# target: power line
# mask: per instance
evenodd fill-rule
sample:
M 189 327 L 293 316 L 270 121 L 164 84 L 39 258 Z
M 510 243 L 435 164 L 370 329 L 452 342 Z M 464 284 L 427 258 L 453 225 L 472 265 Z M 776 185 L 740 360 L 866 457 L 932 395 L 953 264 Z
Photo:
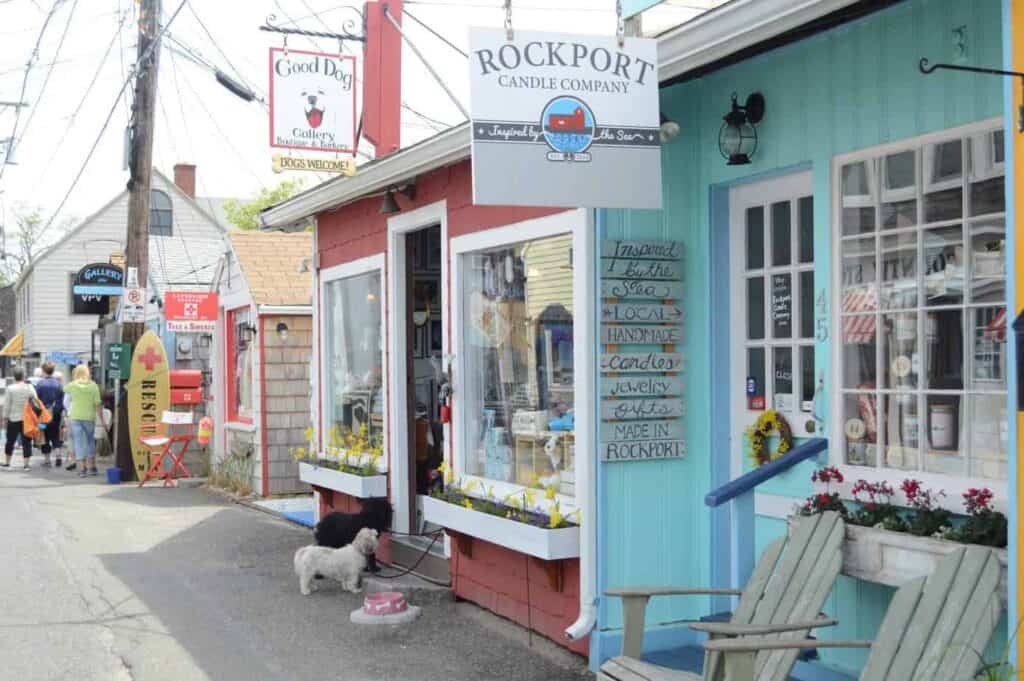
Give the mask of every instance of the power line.
M 35 112 L 39 110 L 46 88 L 54 69 L 54 65 L 59 58 L 63 46 L 73 19 L 76 8 L 79 0 L 73 0 L 66 24 L 59 40 L 54 56 L 54 62 L 50 64 L 45 76 L 41 87 L 21 134 L 21 138 L 24 138 L 34 119 Z
M 444 36 L 403 8 L 403 13 L 426 30 L 464 57 L 468 58 L 468 54 L 463 50 L 457 46 Z
M 89 83 L 85 89 L 63 132 L 43 170 L 44 173 L 48 171 L 73 126 L 88 96 L 92 91 L 115 44 L 119 38 L 124 23 L 127 17 L 127 13 L 122 15 L 121 20 L 112 39 L 108 45 Z M 34 186 L 39 186 L 42 178 L 38 178 Z
M 28 79 L 32 68 L 38 58 L 39 47 L 51 19 L 58 8 L 65 0 L 54 0 L 38 35 L 30 57 L 26 64 L 20 94 L 17 101 L 23 103 L 27 87 Z M 11 145 L 15 140 L 23 106 L 16 106 L 13 127 L 10 135 Z M 10 146 L 8 146 L 3 158 L 0 162 L 0 180 L 3 176 L 10 156 Z
M 53 223 L 56 217 L 63 208 L 75 187 L 80 180 L 86 168 L 101 140 L 115 112 L 123 94 L 134 77 L 137 69 L 150 57 L 155 47 L 159 42 L 163 34 L 174 21 L 184 6 L 187 0 L 183 0 L 178 7 L 150 45 L 133 66 L 128 76 L 124 81 L 106 118 L 84 161 L 79 168 L 71 184 L 48 222 L 40 232 L 40 236 L 46 232 Z
M 252 90 L 258 89 L 245 78 L 239 69 L 235 66 L 227 55 L 222 49 L 196 11 L 192 3 L 189 1 L 188 6 L 190 11 L 214 47 L 239 79 L 248 87 Z

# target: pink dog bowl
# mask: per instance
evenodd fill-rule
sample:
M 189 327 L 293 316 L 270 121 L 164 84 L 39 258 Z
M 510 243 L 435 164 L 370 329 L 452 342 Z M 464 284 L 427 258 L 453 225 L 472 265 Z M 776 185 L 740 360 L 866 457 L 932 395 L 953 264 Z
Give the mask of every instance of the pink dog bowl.
M 397 614 L 407 610 L 408 605 L 402 594 L 398 592 L 380 592 L 365 595 L 363 610 L 366 614 L 379 616 Z

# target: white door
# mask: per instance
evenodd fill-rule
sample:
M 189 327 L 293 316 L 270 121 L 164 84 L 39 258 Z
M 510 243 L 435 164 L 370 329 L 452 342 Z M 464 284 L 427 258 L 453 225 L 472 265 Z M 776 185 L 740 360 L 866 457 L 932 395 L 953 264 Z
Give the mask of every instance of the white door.
M 813 435 L 814 359 L 814 218 L 811 171 L 807 171 L 742 185 L 730 190 L 730 271 L 731 347 L 730 374 L 732 455 L 731 478 L 742 473 L 747 449 L 743 432 L 767 409 L 775 409 L 789 424 L 795 437 Z

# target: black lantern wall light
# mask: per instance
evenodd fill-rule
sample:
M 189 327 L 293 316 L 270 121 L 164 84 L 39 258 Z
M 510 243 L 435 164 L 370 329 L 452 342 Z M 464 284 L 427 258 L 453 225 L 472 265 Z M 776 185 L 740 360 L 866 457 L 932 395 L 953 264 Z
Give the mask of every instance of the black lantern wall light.
M 744 165 L 750 163 L 758 144 L 756 125 L 762 121 L 765 113 L 765 100 L 762 94 L 755 92 L 748 96 L 743 106 L 738 104 L 737 95 L 733 93 L 731 103 L 731 109 L 723 118 L 724 122 L 719 132 L 719 150 L 728 165 Z

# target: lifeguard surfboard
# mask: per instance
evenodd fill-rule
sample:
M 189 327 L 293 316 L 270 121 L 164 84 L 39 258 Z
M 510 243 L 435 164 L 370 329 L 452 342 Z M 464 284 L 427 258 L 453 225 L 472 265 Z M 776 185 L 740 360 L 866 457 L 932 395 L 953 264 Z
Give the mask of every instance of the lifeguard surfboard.
M 132 457 L 137 479 L 141 479 L 150 465 L 151 452 L 140 443 L 140 437 L 160 435 L 162 429 L 161 422 L 163 412 L 170 408 L 170 379 L 168 362 L 165 349 L 159 337 L 152 331 L 147 331 L 137 343 L 132 356 L 132 362 L 126 397 Z

